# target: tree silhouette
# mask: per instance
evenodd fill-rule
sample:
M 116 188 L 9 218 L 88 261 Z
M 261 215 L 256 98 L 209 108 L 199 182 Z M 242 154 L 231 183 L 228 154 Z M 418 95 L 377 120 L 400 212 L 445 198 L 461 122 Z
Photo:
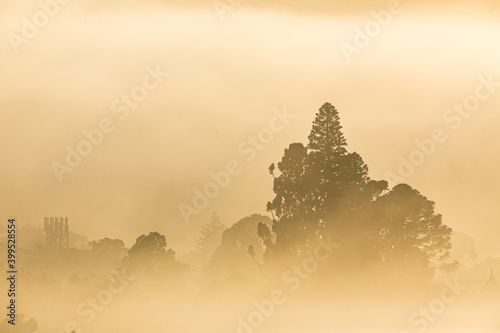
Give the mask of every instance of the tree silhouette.
M 310 253 L 310 248 L 317 236 L 335 235 L 339 242 L 358 227 L 352 221 L 361 221 L 360 213 L 387 188 L 387 183 L 370 180 L 367 167 L 358 153 L 347 153 L 345 139 L 343 135 L 338 112 L 330 103 L 325 103 L 316 115 L 311 132 L 307 149 L 303 144 L 295 143 L 289 146 L 277 168 L 280 174 L 276 176 L 274 163 L 269 169 L 274 178 L 273 189 L 276 195 L 272 202 L 268 203 L 267 210 L 271 212 L 274 219 L 273 230 L 276 234 L 276 252 L 287 255 L 292 254 L 298 255 Z
M 89 244 L 91 251 L 91 253 L 95 254 L 99 256 L 110 257 L 119 257 L 126 251 L 125 244 L 122 240 L 118 239 L 111 239 L 106 237 L 106 238 L 90 242 Z
M 378 244 L 377 249 L 380 255 L 380 260 L 385 263 L 396 265 L 401 268 L 413 268 L 430 278 L 433 269 L 443 267 L 447 262 L 451 245 L 450 241 L 452 230 L 442 223 L 442 216 L 434 212 L 435 203 L 423 196 L 416 190 L 405 184 L 401 184 L 394 187 L 392 191 L 380 198 L 376 204 L 376 218 L 379 225 Z
M 236 274 L 248 275 L 255 272 L 254 265 L 249 257 L 248 249 L 251 244 L 255 252 L 255 257 L 260 259 L 262 257 L 264 250 L 261 240 L 257 234 L 258 226 L 261 223 L 270 226 L 272 222 L 269 217 L 256 214 L 254 214 L 240 220 L 224 231 L 222 237 L 220 246 L 216 250 L 208 267 L 207 272 L 211 278 L 223 279 Z
M 323 164 L 328 166 L 332 160 L 341 155 L 345 154 L 346 141 L 341 130 L 340 120 L 338 112 L 335 107 L 329 103 L 325 103 L 319 110 L 313 123 L 311 132 L 308 138 L 309 142 L 308 148 L 314 153 L 326 158 Z
M 309 152 L 308 167 L 313 175 L 314 183 L 316 190 L 316 209 L 320 215 L 320 218 L 324 218 L 325 210 L 325 206 L 337 202 L 342 195 L 344 184 L 346 180 L 344 173 L 349 170 L 345 165 L 347 161 L 343 159 L 347 153 L 346 148 L 347 144 L 343 134 L 339 115 L 337 109 L 329 103 L 324 103 L 316 114 L 309 137 L 309 143 L 307 147 Z
M 207 224 L 203 226 L 200 232 L 200 235 L 196 241 L 195 249 L 197 252 L 201 252 L 206 253 L 210 256 L 216 248 L 220 244 L 222 232 L 227 228 L 221 223 L 220 218 L 216 213 L 213 213 L 209 220 Z
M 220 217 L 215 213 L 213 213 L 208 222 L 201 229 L 199 237 L 195 240 L 195 249 L 182 257 L 182 260 L 189 263 L 192 268 L 199 270 L 208 264 L 213 254 L 219 245 L 220 245 L 223 231 L 226 229 L 225 225 L 220 222 Z
M 136 239 L 136 242 L 128 252 L 128 256 L 123 259 L 123 265 L 129 274 L 139 274 L 156 275 L 165 273 L 173 275 L 182 271 L 185 269 L 184 265 L 176 261 L 175 252 L 171 249 L 167 249 L 166 237 L 157 232 L 152 232 L 147 235 L 142 235 Z
M 293 143 L 285 151 L 280 163 L 268 167 L 273 179 L 274 198 L 266 207 L 273 217 L 272 232 L 264 225 L 258 227 L 258 234 L 266 248 L 266 255 L 310 255 L 314 237 L 330 237 L 342 245 L 337 256 L 338 261 L 350 262 L 353 267 L 370 263 L 391 263 L 406 267 L 415 267 L 424 275 L 436 268 L 445 267 L 449 256 L 451 229 L 442 224 L 441 216 L 434 213 L 434 204 L 407 185 L 398 185 L 388 194 L 388 182 L 369 179 L 367 166 L 359 154 L 348 152 L 338 112 L 330 103 L 325 103 L 319 110 L 313 123 L 307 147 L 300 143 Z
M 275 176 L 274 171 L 274 167 L 270 167 L 270 171 L 274 178 L 274 184 L 273 189 L 276 195 L 272 202 L 268 204 L 268 208 L 272 213 L 275 220 L 273 224 L 273 231 L 277 233 L 276 245 L 276 249 L 279 253 L 288 254 L 300 254 L 307 250 L 310 241 L 308 235 L 316 233 L 317 225 L 317 221 L 315 217 L 315 206 L 314 197 L 315 187 L 307 167 L 307 161 L 308 157 L 307 148 L 303 145 L 299 143 L 294 143 L 287 148 L 281 162 L 278 163 L 279 176 Z
M 247 251 L 247 252 L 252 258 L 256 265 L 258 266 L 258 264 L 255 258 L 256 254 L 255 247 L 254 249 L 253 245 L 249 245 Z
M 309 156 L 308 167 L 313 175 L 312 179 L 317 179 L 315 183 L 318 187 L 317 209 L 321 218 L 325 218 L 329 215 L 336 213 L 336 209 L 347 206 L 351 209 L 366 202 L 371 201 L 372 197 L 380 194 L 380 188 L 384 189 L 384 183 L 380 183 L 376 186 L 368 186 L 372 181 L 368 175 L 368 167 L 357 152 L 349 153 L 346 148 L 347 144 L 342 131 L 339 114 L 336 108 L 329 103 L 325 103 L 316 115 L 309 138 L 308 150 Z M 375 194 L 370 190 L 376 189 Z
M 266 247 L 271 247 L 272 245 L 272 235 L 270 230 L 268 226 L 265 224 L 261 222 L 259 222 L 257 230 L 257 233 L 259 236 L 263 241 L 264 245 L 268 246 Z

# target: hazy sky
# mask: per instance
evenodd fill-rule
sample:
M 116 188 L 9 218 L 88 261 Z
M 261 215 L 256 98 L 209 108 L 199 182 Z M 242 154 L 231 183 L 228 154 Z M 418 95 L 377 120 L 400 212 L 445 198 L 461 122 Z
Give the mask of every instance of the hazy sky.
M 170 246 L 182 253 L 189 249 L 200 227 L 215 210 L 227 226 L 252 213 L 265 213 L 265 203 L 273 198 L 271 177 L 266 170 L 270 163 L 279 161 L 289 142 L 306 142 L 316 110 L 325 102 L 331 102 L 339 111 L 350 150 L 358 152 L 369 166 L 372 179 L 384 179 L 387 172 L 397 173 L 401 155 L 407 159 L 416 146 L 415 141 L 430 138 L 435 128 L 442 128 L 448 137 L 405 181 L 435 202 L 447 225 L 476 237 L 482 250 L 491 250 L 500 228 L 498 203 L 500 182 L 496 176 L 499 163 L 500 86 L 493 86 L 491 94 L 461 123 L 446 110 L 474 95 L 482 77 L 500 82 L 500 7 L 494 11 L 494 2 L 475 3 L 463 1 L 438 6 L 430 1 L 404 1 L 401 14 L 393 14 L 387 25 L 348 61 L 340 48 L 345 42 L 355 46 L 356 28 L 363 29 L 375 19 L 370 12 L 388 9 L 388 1 L 352 2 L 350 8 L 328 0 L 289 5 L 290 1 L 269 2 L 245 0 L 220 16 L 210 1 L 193 1 L 188 5 L 146 1 L 103 1 L 86 2 L 74 0 L 61 7 L 47 23 L 14 50 L 9 32 L 21 36 L 25 17 L 31 22 L 40 12 L 38 1 L 10 1 L 0 4 L 1 36 L 0 42 L 1 134 L 1 198 L 4 216 L 16 216 L 20 223 L 43 224 L 43 216 L 68 216 L 72 230 L 87 235 L 92 239 L 109 236 L 124 239 L 129 246 L 138 235 L 156 230 L 164 233 Z M 202 189 L 210 180 L 209 172 L 223 170 L 231 159 L 238 162 L 242 170 L 188 225 L 179 213 L 179 204 L 192 204 L 194 188 Z M 115 127 L 70 174 L 64 174 L 60 183 L 52 167 L 53 162 L 65 163 L 67 145 L 74 149 L 85 138 L 81 131 L 94 129 L 107 117 Z M 170 73 L 124 120 L 112 108 L 113 102 L 142 83 L 150 68 Z M 269 126 L 275 109 L 286 110 L 296 117 L 249 162 L 237 147 Z

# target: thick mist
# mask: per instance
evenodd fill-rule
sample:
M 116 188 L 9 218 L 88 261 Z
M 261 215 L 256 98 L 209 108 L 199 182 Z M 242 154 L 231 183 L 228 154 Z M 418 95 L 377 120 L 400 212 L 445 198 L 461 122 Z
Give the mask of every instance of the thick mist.
M 46 23 L 30 32 L 25 26 L 42 8 L 40 3 L 29 1 L 0 3 L 1 38 L 0 115 L 2 164 L 0 170 L 2 189 L 0 196 L 5 216 L 17 218 L 25 284 L 21 297 L 27 319 L 36 318 L 40 332 L 64 332 L 67 321 L 76 320 L 84 331 L 236 331 L 240 317 L 247 320 L 257 301 L 269 300 L 274 289 L 282 290 L 285 301 L 254 331 L 349 331 L 412 332 L 425 325 L 418 314 L 409 325 L 411 314 L 444 294 L 464 301 L 446 303 L 443 317 L 425 321 L 426 332 L 471 332 L 475 326 L 494 332 L 498 323 L 488 324 L 497 309 L 479 296 L 493 268 L 498 277 L 499 187 L 496 175 L 500 145 L 496 139 L 500 108 L 499 35 L 500 6 L 495 2 L 372 1 L 362 2 L 310 1 L 306 3 L 250 1 L 128 1 L 71 1 L 60 5 Z M 399 266 L 381 268 L 375 263 L 345 267 L 338 262 L 355 262 L 361 254 L 332 255 L 293 291 L 294 280 L 282 277 L 290 268 L 308 258 L 303 252 L 266 262 L 264 239 L 256 234 L 259 221 L 272 228 L 274 217 L 265 205 L 275 197 L 269 165 L 279 163 L 291 143 L 306 144 L 319 108 L 328 101 L 336 107 L 349 152 L 357 152 L 368 166 L 371 179 L 388 181 L 387 191 L 405 182 L 435 204 L 435 212 L 451 230 L 451 258 L 460 264 L 452 273 L 436 271 L 410 285 Z M 172 264 L 159 273 L 160 263 L 146 269 L 131 259 L 138 237 L 156 232 L 165 237 L 164 259 Z M 42 219 L 47 216 L 69 216 L 72 244 L 63 252 L 47 250 Z M 77 314 L 76 309 L 103 290 L 111 290 L 114 299 L 93 320 L 87 304 Z M 221 220 L 214 240 L 201 256 L 197 241 L 215 211 Z M 377 21 L 375 14 L 397 8 L 364 43 L 358 33 Z M 89 243 L 107 238 L 124 241 L 116 250 L 101 250 Z M 456 323 L 458 318 L 471 315 L 470 328 Z M 358 235 L 350 237 L 352 244 L 363 243 L 366 239 Z M 450 283 L 468 286 L 446 293 Z M 216 184 L 211 196 L 205 194 L 208 184 Z M 151 256 L 138 250 L 137 262 Z M 75 156 L 78 146 L 87 151 L 86 156 Z M 249 255 L 248 245 L 254 245 L 255 256 Z M 0 233 L 2 245 L 6 235 L 3 227 Z M 371 318 L 352 325 L 358 317 Z M 129 100 L 136 91 L 141 100 Z M 297 315 L 297 307 L 310 309 Z M 121 321 L 125 312 L 130 321 Z
M 132 9 L 121 6 L 80 10 L 69 3 L 33 40 L 19 46 L 19 55 L 9 51 L 2 56 L 4 67 L 2 79 L 3 151 L 9 163 L 3 166 L 6 188 L 4 201 L 12 210 L 19 211 L 21 223 L 37 224 L 43 216 L 53 214 L 70 215 L 76 230 L 96 238 L 111 231 L 129 243 L 140 233 L 155 228 L 170 234 L 179 247 L 186 243 L 212 211 L 220 211 L 230 221 L 265 209 L 259 195 L 248 196 L 245 189 L 251 184 L 264 194 L 269 193 L 271 180 L 264 169 L 279 156 L 288 142 L 303 140 L 318 104 L 331 99 L 339 109 L 349 144 L 366 159 L 373 178 L 379 178 L 398 169 L 400 155 L 407 157 L 415 147 L 414 140 L 430 137 L 433 129 L 444 124 L 443 114 L 475 90 L 478 76 L 496 75 L 494 62 L 500 51 L 494 38 L 498 30 L 494 15 L 478 8 L 472 18 L 443 12 L 413 13 L 414 4 L 409 4 L 370 45 L 348 63 L 339 47 L 341 42 L 352 42 L 355 35 L 353 26 L 361 26 L 371 18 L 368 10 L 359 10 L 357 16 L 303 15 L 253 11 L 243 6 L 226 13 L 228 20 L 219 20 L 216 11 L 145 6 Z M 446 128 L 450 138 L 406 181 L 424 190 L 437 201 L 450 224 L 489 241 L 488 236 L 498 213 L 489 200 L 498 188 L 488 180 L 493 171 L 497 154 L 485 153 L 481 164 L 468 159 L 481 147 L 497 148 L 492 139 L 498 97 L 494 94 L 456 131 Z M 244 169 L 201 215 L 194 216 L 191 226 L 186 226 L 177 205 L 191 201 L 193 189 L 202 187 L 210 180 L 209 172 L 223 169 L 229 160 L 239 160 Z M 71 173 L 66 173 L 60 183 L 51 166 L 54 161 L 64 162 L 67 145 L 74 148 L 84 137 L 81 131 L 95 129 L 103 118 L 111 118 L 117 128 Z M 142 81 L 148 66 L 159 67 L 170 75 L 123 121 L 111 109 L 112 102 Z M 273 109 L 286 108 L 297 117 L 248 163 L 238 151 L 238 145 L 270 123 Z M 19 31 L 19 17 L 5 15 L 5 31 Z M 477 202 L 476 190 L 486 194 Z M 240 203 L 234 211 L 228 200 Z M 8 40 L 4 40 L 5 50 L 10 50 Z

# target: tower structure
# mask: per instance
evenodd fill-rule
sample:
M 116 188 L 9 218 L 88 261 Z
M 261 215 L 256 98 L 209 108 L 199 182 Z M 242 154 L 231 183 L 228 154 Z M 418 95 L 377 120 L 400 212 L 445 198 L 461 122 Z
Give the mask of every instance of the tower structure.
M 47 248 L 51 249 L 55 249 L 68 248 L 69 244 L 69 230 L 68 217 L 44 217 L 44 230 L 46 234 L 46 244 Z

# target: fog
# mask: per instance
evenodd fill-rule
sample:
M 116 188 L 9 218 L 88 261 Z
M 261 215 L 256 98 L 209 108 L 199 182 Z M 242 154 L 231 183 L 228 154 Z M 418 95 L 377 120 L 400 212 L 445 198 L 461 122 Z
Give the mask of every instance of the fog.
M 497 137 L 500 103 L 498 91 L 500 46 L 500 9 L 495 1 L 461 2 L 402 1 L 398 12 L 357 52 L 347 53 L 345 44 L 355 45 L 357 31 L 375 21 L 373 12 L 388 11 L 390 2 L 286 1 L 222 1 L 218 11 L 212 1 L 73 1 L 57 5 L 57 12 L 30 37 L 23 36 L 23 17 L 31 22 L 42 6 L 34 1 L 11 1 L 0 4 L 1 34 L 0 120 L 2 163 L 0 167 L 2 189 L 0 196 L 5 217 L 16 217 L 21 248 L 38 252 L 20 264 L 32 276 L 29 285 L 49 286 L 49 282 L 34 277 L 44 272 L 55 276 L 54 290 L 71 290 L 66 295 L 53 298 L 49 287 L 35 299 L 20 287 L 25 308 L 21 311 L 38 322 L 39 332 L 62 332 L 80 302 L 100 291 L 113 270 L 119 268 L 140 235 L 159 232 L 180 261 L 190 265 L 190 271 L 167 286 L 159 279 L 145 283 L 141 277 L 114 300 L 106 311 L 82 331 L 207 331 L 236 330 L 236 319 L 248 313 L 254 299 L 264 299 L 275 288 L 289 288 L 280 281 L 287 264 L 236 273 L 222 254 L 217 265 L 231 267 L 226 275 L 207 271 L 217 260 L 215 247 L 203 260 L 192 257 L 197 237 L 215 211 L 226 229 L 254 213 L 273 219 L 265 204 L 274 199 L 273 180 L 267 167 L 278 163 L 291 143 L 300 142 L 307 146 L 312 123 L 320 107 L 327 101 L 337 107 L 348 151 L 358 153 L 368 167 L 371 179 L 388 181 L 389 190 L 399 183 L 406 183 L 433 202 L 445 225 L 453 229 L 452 256 L 461 266 L 451 275 L 437 272 L 415 291 L 405 285 L 402 299 L 385 284 L 355 296 L 356 282 L 345 288 L 353 293 L 336 298 L 343 283 L 334 284 L 324 296 L 317 284 L 332 278 L 337 266 L 330 264 L 292 297 L 258 329 L 262 332 L 349 331 L 365 332 L 371 320 L 353 325 L 354 307 L 373 320 L 373 331 L 415 331 L 415 326 L 408 327 L 408 317 L 439 294 L 446 280 L 458 276 L 467 287 L 463 302 L 453 303 L 443 318 L 426 328 L 426 332 L 469 332 L 473 330 L 456 322 L 467 313 L 486 329 L 498 329 L 497 322 L 488 327 L 488 311 L 473 313 L 479 291 L 497 265 L 500 212 L 495 204 L 500 192 L 497 177 L 500 147 Z M 73 252 L 47 251 L 42 218 L 49 216 L 69 217 Z M 90 241 L 107 238 L 124 240 L 124 247 L 119 254 L 95 269 L 85 238 Z M 97 128 L 103 135 L 68 173 L 59 166 L 67 164 L 68 149 L 74 150 Z M 401 158 L 408 161 L 419 145 L 433 137 L 436 129 L 442 129 L 441 138 L 407 174 L 401 175 Z M 202 191 L 224 169 L 231 176 L 202 209 L 195 208 L 196 190 Z M 488 94 L 472 112 L 449 111 L 477 93 L 478 89 Z M 153 87 L 137 105 L 124 102 L 121 98 L 146 82 Z M 382 271 L 362 273 L 379 279 L 400 274 L 399 266 Z M 71 274 L 90 279 L 86 287 L 68 286 Z M 252 140 L 270 128 L 273 137 L 252 149 Z M 220 299 L 205 295 L 204 290 L 221 282 Z M 42 259 L 57 266 L 52 272 L 37 263 Z M 352 304 L 344 318 L 330 315 Z M 457 234 L 474 243 L 472 250 L 463 250 L 465 242 Z M 173 317 L 156 315 L 156 308 L 165 308 Z M 297 307 L 310 309 L 301 316 L 293 314 Z M 246 253 L 244 267 L 256 265 Z M 121 322 L 122 313 L 130 314 L 129 321 Z M 379 295 L 389 294 L 386 307 Z M 185 206 L 195 209 L 196 213 L 186 213 Z M 12 42 L 15 33 L 23 42 Z M 146 304 L 136 307 L 141 296 Z M 265 266 L 263 256 L 256 261 Z M 41 308 L 38 299 L 47 300 Z

